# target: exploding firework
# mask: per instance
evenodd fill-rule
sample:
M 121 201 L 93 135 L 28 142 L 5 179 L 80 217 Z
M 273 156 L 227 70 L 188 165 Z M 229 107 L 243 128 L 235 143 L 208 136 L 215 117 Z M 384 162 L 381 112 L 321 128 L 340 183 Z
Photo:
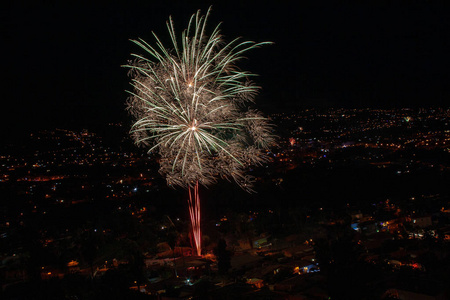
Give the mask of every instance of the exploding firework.
M 245 190 L 251 191 L 253 177 L 245 174 L 249 166 L 264 163 L 268 158 L 264 151 L 272 142 L 271 128 L 266 119 L 257 110 L 247 108 L 253 100 L 259 89 L 250 79 L 254 74 L 237 69 L 236 63 L 246 51 L 268 43 L 258 43 L 237 39 L 225 44 L 218 24 L 209 35 L 205 27 L 210 10 L 202 17 L 199 11 L 191 17 L 187 28 L 182 32 L 180 40 L 175 32 L 172 18 L 166 23 L 171 40 L 170 47 L 166 47 L 154 33 L 155 47 L 141 39 L 131 40 L 144 51 L 144 55 L 132 54 L 133 58 L 127 65 L 133 89 L 127 102 L 128 109 L 134 120 L 130 131 L 136 143 L 149 148 L 148 152 L 159 155 L 160 171 L 170 186 L 180 186 L 189 189 L 189 207 L 195 245 L 198 255 L 200 255 L 200 206 L 198 192 L 198 184 L 207 186 L 216 182 L 217 178 L 232 179 Z

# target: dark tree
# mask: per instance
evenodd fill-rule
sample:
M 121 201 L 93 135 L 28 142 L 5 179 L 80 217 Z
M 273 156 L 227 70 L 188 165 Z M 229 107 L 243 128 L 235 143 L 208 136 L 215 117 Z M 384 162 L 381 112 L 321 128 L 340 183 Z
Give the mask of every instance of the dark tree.
M 232 252 L 228 250 L 227 249 L 227 245 L 225 240 L 224 239 L 220 239 L 217 246 L 214 250 L 214 253 L 218 261 L 218 269 L 220 274 L 226 274 L 231 267 L 231 260 Z
M 328 228 L 328 238 L 315 241 L 316 260 L 317 259 L 322 273 L 326 276 L 328 291 L 332 299 L 361 299 L 366 292 L 365 285 L 367 280 L 368 266 L 359 259 L 361 252 L 359 245 L 352 239 L 352 233 L 347 226 L 336 226 L 332 228 Z
M 91 235 L 87 236 L 84 237 L 86 238 L 82 241 L 81 248 L 81 254 L 82 256 L 84 261 L 89 265 L 91 272 L 91 279 L 93 279 L 94 275 L 94 262 L 97 257 L 99 248 L 97 240 Z

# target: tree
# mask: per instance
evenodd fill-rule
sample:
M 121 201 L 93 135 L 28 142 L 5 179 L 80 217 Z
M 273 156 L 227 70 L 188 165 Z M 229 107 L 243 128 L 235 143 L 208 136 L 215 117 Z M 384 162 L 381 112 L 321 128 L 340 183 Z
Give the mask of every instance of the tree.
M 216 257 L 218 262 L 218 266 L 219 274 L 226 274 L 231 267 L 231 260 L 232 252 L 228 250 L 227 249 L 227 245 L 225 240 L 224 239 L 220 239 L 217 246 L 214 250 L 214 254 Z

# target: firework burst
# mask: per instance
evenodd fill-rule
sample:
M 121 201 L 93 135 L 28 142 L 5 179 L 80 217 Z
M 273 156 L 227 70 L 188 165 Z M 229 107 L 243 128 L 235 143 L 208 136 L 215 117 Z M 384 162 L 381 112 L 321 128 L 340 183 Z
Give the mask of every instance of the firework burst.
M 133 58 L 127 65 L 133 89 L 127 102 L 128 110 L 134 119 L 134 123 L 130 132 L 136 143 L 148 147 L 150 153 L 158 154 L 160 158 L 160 173 L 166 178 L 169 185 L 189 188 L 191 203 L 198 203 L 198 183 L 207 187 L 219 178 L 232 179 L 245 190 L 250 191 L 253 179 L 245 173 L 250 165 L 257 165 L 267 160 L 265 150 L 272 142 L 271 128 L 266 119 L 257 111 L 248 108 L 260 88 L 249 79 L 255 75 L 238 69 L 236 63 L 246 51 L 268 43 L 258 43 L 236 39 L 226 44 L 217 25 L 209 35 L 206 30 L 206 23 L 210 10 L 203 17 L 199 11 L 191 17 L 187 28 L 182 33 L 180 38 L 176 35 L 172 19 L 166 23 L 171 40 L 170 47 L 166 47 L 154 33 L 155 47 L 141 39 L 131 40 L 144 51 L 144 55 L 132 54 Z M 198 212 L 191 212 L 191 224 L 199 230 L 194 234 L 199 254 L 200 213 L 198 204 Z M 193 189 L 195 195 L 191 195 Z

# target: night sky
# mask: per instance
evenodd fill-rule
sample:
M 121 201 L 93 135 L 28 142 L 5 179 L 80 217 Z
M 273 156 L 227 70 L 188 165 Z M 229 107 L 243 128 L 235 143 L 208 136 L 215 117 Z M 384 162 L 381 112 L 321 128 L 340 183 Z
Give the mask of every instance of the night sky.
M 0 12 L 3 60 L 2 132 L 7 133 L 46 127 L 97 126 L 101 124 L 126 120 L 124 103 L 127 95 L 124 91 L 128 85 L 127 70 L 121 67 L 130 57 L 130 53 L 141 51 L 128 40 L 139 37 L 152 42 L 151 31 L 155 31 L 160 38 L 168 40 L 165 22 L 171 14 L 180 33 L 186 26 L 190 16 L 198 9 L 205 11 L 211 3 L 213 8 L 209 23 L 211 27 L 222 21 L 222 32 L 228 41 L 238 36 L 255 41 L 273 41 L 274 45 L 251 51 L 240 66 L 260 75 L 256 80 L 263 88 L 258 100 L 259 108 L 267 112 L 277 109 L 286 110 L 298 107 L 386 107 L 449 106 L 450 92 L 450 17 L 443 1 L 415 1 L 413 5 L 405 1 L 382 1 L 350 5 L 317 1 L 305 2 L 300 7 L 296 4 L 234 1 L 144 1 L 140 3 L 124 0 L 121 5 L 60 4 L 56 5 L 18 4 L 14 2 L 2 8 Z

